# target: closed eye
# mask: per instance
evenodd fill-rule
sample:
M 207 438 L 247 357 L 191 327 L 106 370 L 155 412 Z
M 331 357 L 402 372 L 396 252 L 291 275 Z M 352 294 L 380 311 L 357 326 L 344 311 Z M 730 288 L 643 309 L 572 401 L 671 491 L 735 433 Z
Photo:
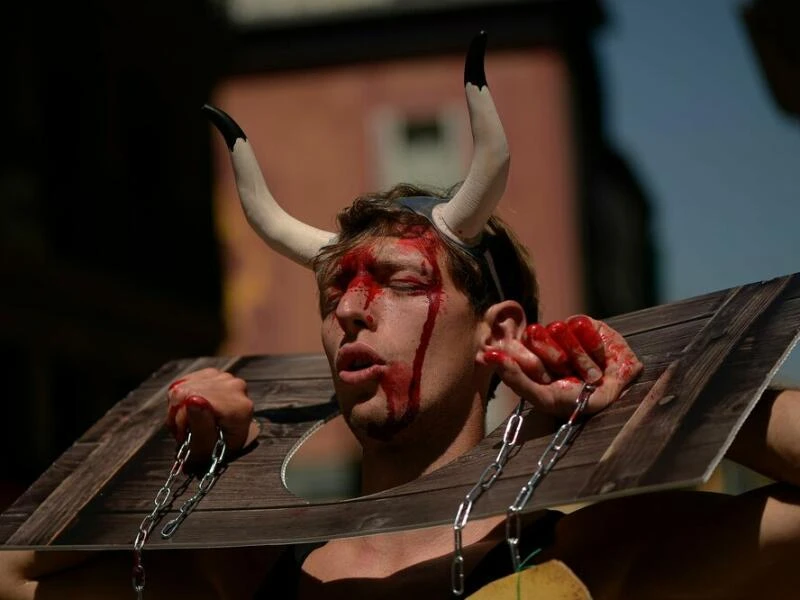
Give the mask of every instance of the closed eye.
M 390 280 L 389 285 L 393 290 L 412 292 L 424 292 L 430 288 L 430 283 L 423 280 L 411 277 L 395 277 Z

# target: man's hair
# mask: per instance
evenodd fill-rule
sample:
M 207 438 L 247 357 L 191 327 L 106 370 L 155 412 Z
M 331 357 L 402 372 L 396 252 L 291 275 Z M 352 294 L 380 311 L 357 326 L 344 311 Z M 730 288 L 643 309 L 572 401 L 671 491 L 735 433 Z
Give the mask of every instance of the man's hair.
M 496 287 L 486 269 L 481 267 L 478 259 L 446 236 L 439 233 L 425 217 L 394 202 L 401 197 L 426 196 L 449 199 L 456 190 L 438 191 L 420 188 L 409 184 L 400 184 L 385 192 L 360 196 L 348 207 L 339 212 L 337 219 L 340 231 L 336 243 L 324 247 L 313 263 L 320 292 L 320 309 L 323 316 L 329 312 L 324 293 L 334 279 L 339 260 L 351 250 L 373 237 L 406 237 L 419 234 L 421 227 L 436 232 L 442 243 L 449 272 L 457 288 L 466 295 L 477 317 L 482 315 L 489 306 L 500 301 Z M 529 323 L 538 322 L 538 287 L 533 266 L 527 251 L 507 225 L 498 216 L 491 216 L 484 231 L 483 244 L 490 252 L 505 298 L 519 302 L 524 310 Z

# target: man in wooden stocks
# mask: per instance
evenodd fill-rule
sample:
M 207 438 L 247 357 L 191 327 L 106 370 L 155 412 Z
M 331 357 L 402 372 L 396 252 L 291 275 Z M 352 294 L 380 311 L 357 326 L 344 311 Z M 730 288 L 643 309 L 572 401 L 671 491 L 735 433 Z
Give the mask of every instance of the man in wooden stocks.
M 340 214 L 338 234 L 316 230 L 287 216 L 269 193 L 244 133 L 227 115 L 209 106 L 205 109 L 231 149 L 240 195 L 249 221 L 272 247 L 315 271 L 319 286 L 323 341 L 343 415 L 363 447 L 363 494 L 388 489 L 430 472 L 474 447 L 483 438 L 486 405 L 500 379 L 542 414 L 568 416 L 586 383 L 595 385 L 587 410 L 594 413 L 616 400 L 642 368 L 621 335 L 604 324 L 583 315 L 545 327 L 538 324 L 536 279 L 525 252 L 506 225 L 491 215 L 503 192 L 508 168 L 507 144 L 483 75 L 483 36 L 470 47 L 464 76 L 476 151 L 467 179 L 451 198 L 402 185 L 387 193 L 360 198 Z M 800 597 L 800 570 L 795 565 L 800 545 L 800 444 L 800 399 L 795 391 L 766 394 L 740 432 L 728 455 L 781 483 L 737 496 L 676 492 L 643 495 L 601 502 L 563 516 L 550 511 L 526 516 L 524 538 L 541 548 L 523 593 L 542 598 L 626 599 Z M 149 551 L 145 597 L 151 599 L 198 598 L 440 598 L 449 596 L 454 529 L 447 526 L 333 541 L 310 548 L 248 548 L 196 551 Z M 7 552 L 0 555 L 0 599 L 131 598 L 130 553 Z M 245 383 L 227 373 L 204 369 L 172 384 L 169 393 L 168 424 L 179 438 L 192 430 L 194 455 L 209 455 L 220 426 L 233 453 L 257 436 Z M 479 593 L 485 598 L 517 597 L 515 580 L 503 580 L 511 571 L 502 516 L 471 521 L 463 533 L 466 596 L 493 580 L 514 584 Z

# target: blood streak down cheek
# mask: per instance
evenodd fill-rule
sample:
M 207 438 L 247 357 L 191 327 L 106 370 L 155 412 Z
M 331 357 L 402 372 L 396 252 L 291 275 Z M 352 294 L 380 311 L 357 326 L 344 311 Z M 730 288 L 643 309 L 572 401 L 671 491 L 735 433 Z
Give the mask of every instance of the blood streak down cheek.
M 380 431 L 373 431 L 377 436 L 385 439 L 390 438 L 397 432 L 403 429 L 414 420 L 419 411 L 421 395 L 421 375 L 425 357 L 431 338 L 437 316 L 441 307 L 443 297 L 442 280 L 437 258 L 441 243 L 436 235 L 429 230 L 418 237 L 402 238 L 398 239 L 398 244 L 421 253 L 429 265 L 431 283 L 426 292 L 428 307 L 427 313 L 411 368 L 410 378 L 405 369 L 398 368 L 396 372 L 390 371 L 381 384 L 387 399 L 387 421 Z

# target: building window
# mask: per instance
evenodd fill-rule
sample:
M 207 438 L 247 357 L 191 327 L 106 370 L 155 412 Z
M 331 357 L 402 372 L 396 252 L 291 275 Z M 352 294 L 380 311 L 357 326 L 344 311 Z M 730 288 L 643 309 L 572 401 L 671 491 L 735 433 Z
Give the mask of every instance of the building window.
M 461 116 L 459 109 L 444 108 L 433 113 L 418 115 L 406 115 L 390 109 L 377 110 L 373 119 L 375 158 L 374 188 L 385 189 L 399 183 L 408 183 L 439 188 L 447 188 L 459 182 L 464 176 L 462 143 Z

